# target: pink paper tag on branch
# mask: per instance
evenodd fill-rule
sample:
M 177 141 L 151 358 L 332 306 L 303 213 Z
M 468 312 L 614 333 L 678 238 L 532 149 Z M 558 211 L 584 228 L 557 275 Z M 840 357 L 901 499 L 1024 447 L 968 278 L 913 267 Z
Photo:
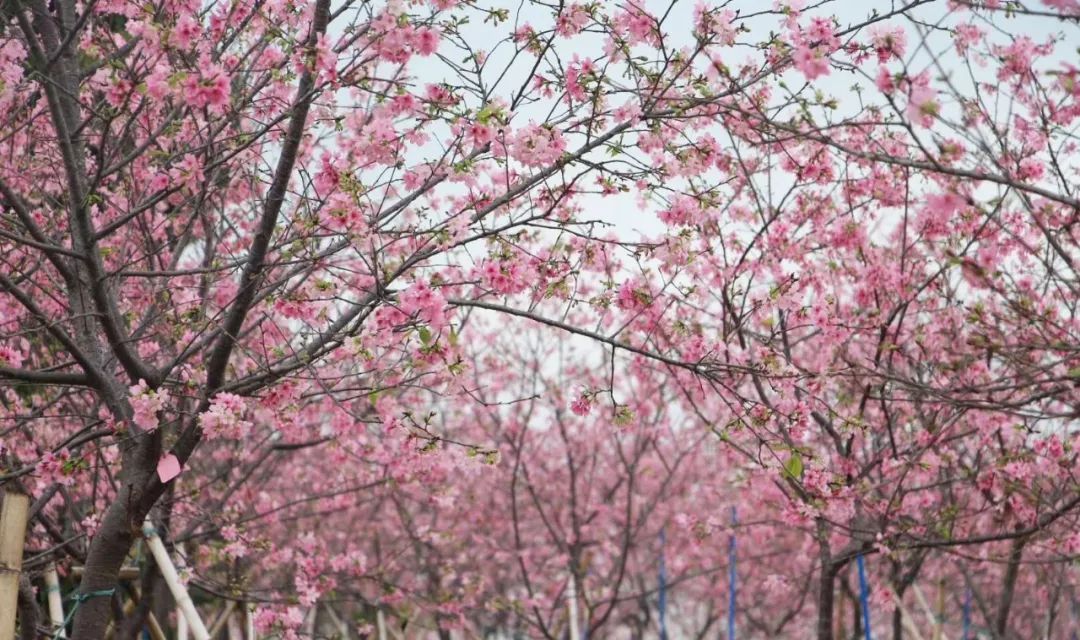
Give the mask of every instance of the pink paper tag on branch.
M 161 458 L 157 466 L 157 472 L 160 480 L 163 484 L 168 482 L 178 476 L 181 472 L 182 468 L 178 459 L 174 454 L 170 453 Z

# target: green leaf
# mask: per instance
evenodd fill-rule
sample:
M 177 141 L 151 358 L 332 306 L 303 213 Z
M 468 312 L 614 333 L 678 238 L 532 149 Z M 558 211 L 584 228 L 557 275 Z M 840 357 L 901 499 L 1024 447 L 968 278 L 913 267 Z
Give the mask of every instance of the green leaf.
M 1067 376 L 1071 379 L 1080 380 L 1080 367 L 1074 367 L 1067 372 Z
M 477 115 L 477 121 L 480 123 L 485 125 L 490 124 L 493 119 L 499 122 L 501 122 L 503 118 L 501 110 L 498 106 L 489 104 L 480 109 Z
M 785 476 L 795 480 L 801 479 L 804 468 L 804 464 L 801 456 L 797 451 L 793 451 L 787 462 L 785 463 L 784 470 Z
M 425 346 L 430 345 L 433 337 L 431 331 L 426 327 L 421 327 L 419 330 L 419 336 L 421 341 Z

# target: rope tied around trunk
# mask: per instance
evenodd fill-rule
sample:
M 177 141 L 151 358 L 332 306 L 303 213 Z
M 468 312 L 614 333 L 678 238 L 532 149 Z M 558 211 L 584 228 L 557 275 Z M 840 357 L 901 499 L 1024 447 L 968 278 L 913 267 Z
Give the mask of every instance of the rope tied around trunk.
M 115 587 L 83 593 L 75 592 L 68 596 L 68 600 L 74 603 L 61 624 L 52 637 L 52 640 L 57 640 L 63 635 L 65 630 L 72 620 L 80 605 L 90 599 L 98 597 L 110 597 L 115 594 Z

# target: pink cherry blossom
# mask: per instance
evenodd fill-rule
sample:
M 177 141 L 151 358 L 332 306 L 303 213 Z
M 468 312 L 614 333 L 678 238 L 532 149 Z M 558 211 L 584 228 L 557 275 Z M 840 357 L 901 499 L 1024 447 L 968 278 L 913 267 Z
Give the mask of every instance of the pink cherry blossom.
M 130 400 L 133 411 L 132 421 L 139 427 L 145 429 L 156 429 L 159 423 L 158 414 L 168 407 L 170 399 L 169 391 L 165 389 L 151 390 L 144 380 L 140 380 L 137 384 L 129 388 Z

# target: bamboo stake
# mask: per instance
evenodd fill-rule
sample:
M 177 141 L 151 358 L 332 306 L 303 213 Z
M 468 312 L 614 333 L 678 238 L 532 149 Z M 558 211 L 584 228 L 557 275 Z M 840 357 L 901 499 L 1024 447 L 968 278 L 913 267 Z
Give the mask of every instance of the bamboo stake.
M 315 633 L 318 610 L 318 603 L 316 602 L 309 611 L 303 626 L 303 634 L 309 638 L 313 638 Z
M 137 580 L 141 575 L 141 571 L 139 567 L 129 566 L 124 566 L 119 570 L 118 577 L 119 581 L 132 580 Z M 85 572 L 85 568 L 82 566 L 76 566 L 72 567 L 72 576 L 81 577 Z
M 194 605 L 187 591 L 182 584 L 174 565 L 163 543 L 157 534 L 149 517 L 144 522 L 143 531 L 147 544 L 164 579 L 193 633 L 195 640 L 210 640 L 210 636 Z
M 914 622 L 914 620 L 910 613 L 903 604 L 900 598 L 893 592 L 893 598 L 894 602 L 901 614 L 901 620 L 908 632 L 917 640 L 923 640 L 922 636 Z
M 189 625 L 186 617 L 180 607 L 176 606 L 176 613 L 177 622 L 176 626 L 177 640 L 188 640 L 189 636 Z M 178 553 L 177 558 L 180 557 Z
M 569 621 L 570 640 L 580 640 L 578 625 L 577 597 L 576 578 L 571 570 L 569 584 L 567 590 Z
M 147 612 L 146 624 L 152 640 L 168 640 L 160 624 L 152 612 Z M 141 595 L 137 588 L 133 590 L 131 599 L 126 601 L 123 608 L 123 613 L 125 618 L 133 614 L 141 598 Z M 111 640 L 116 635 L 116 621 L 111 621 L 106 630 L 106 639 Z
M 327 605 L 325 608 L 333 624 L 337 627 L 342 639 L 344 640 L 348 640 L 349 636 L 349 629 L 347 624 L 338 614 L 332 606 Z
M 51 562 L 46 568 L 44 575 L 44 579 L 46 587 L 48 608 L 51 625 L 55 639 L 62 639 L 66 638 L 66 631 L 64 628 L 64 616 L 63 605 L 58 576 L 55 564 Z
M 387 626 L 390 635 L 396 640 L 406 640 L 407 630 L 404 629 L 395 624 L 392 624 Z
M 188 640 L 189 630 L 186 617 L 178 606 L 177 611 L 177 640 Z
M 147 624 L 152 640 L 167 640 L 167 637 L 164 632 L 158 621 L 152 612 L 147 612 Z
M 387 631 L 384 613 L 381 608 L 376 611 L 376 618 L 378 633 L 378 640 L 387 640 Z
M 238 617 L 238 612 L 234 612 L 229 617 L 227 623 L 228 636 L 229 640 L 243 640 L 242 631 Z
M 135 599 L 125 600 L 122 611 L 123 615 L 123 618 L 126 618 L 134 612 L 136 605 Z M 105 640 L 111 640 L 115 637 L 117 620 L 111 620 L 106 629 L 105 636 Z
M 931 625 L 936 625 L 936 619 L 932 610 L 918 585 L 913 583 L 912 587 L 915 597 L 928 620 Z M 940 640 L 948 640 L 946 634 L 942 633 L 938 636 Z
M 29 506 L 29 496 L 9 490 L 4 493 L 2 505 L 0 505 L 0 640 L 9 640 L 15 638 L 15 629 L 18 591 Z
M 222 610 L 212 624 L 209 631 L 210 637 L 217 637 L 217 636 L 225 625 L 229 617 L 232 613 L 236 606 L 236 601 L 228 600 L 224 605 Z
M 247 603 L 245 607 L 245 640 L 257 640 L 254 617 L 255 611 L 255 603 Z

